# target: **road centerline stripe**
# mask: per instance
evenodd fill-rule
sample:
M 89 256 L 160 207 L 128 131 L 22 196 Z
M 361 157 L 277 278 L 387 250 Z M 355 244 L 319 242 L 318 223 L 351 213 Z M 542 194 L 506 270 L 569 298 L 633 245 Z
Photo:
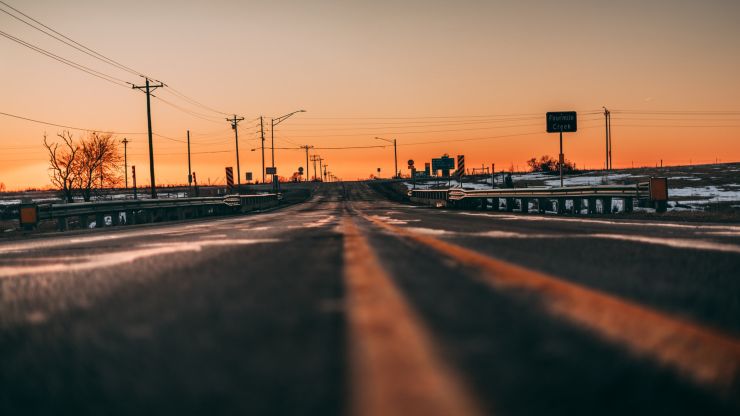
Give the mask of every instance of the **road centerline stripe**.
M 526 289 L 539 295 L 548 311 L 590 330 L 607 340 L 624 346 L 637 355 L 650 357 L 699 383 L 713 386 L 722 390 L 731 389 L 740 375 L 740 340 L 731 336 L 614 296 L 575 284 L 550 275 L 497 259 L 440 239 L 382 222 L 370 216 L 363 216 L 366 220 L 396 235 L 411 239 L 461 263 L 481 271 L 483 280 L 497 290 L 512 288 Z
M 474 415 L 483 414 L 460 378 L 439 356 L 427 331 L 380 264 L 371 247 L 351 218 L 345 217 L 343 221 L 345 263 L 344 272 L 347 290 L 347 313 L 349 330 L 350 382 L 350 414 L 357 416 L 394 415 L 418 416 L 451 415 Z

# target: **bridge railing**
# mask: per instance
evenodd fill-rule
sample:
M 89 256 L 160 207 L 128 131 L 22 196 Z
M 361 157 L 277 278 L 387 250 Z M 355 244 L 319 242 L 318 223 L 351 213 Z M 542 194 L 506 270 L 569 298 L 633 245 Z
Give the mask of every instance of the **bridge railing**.
M 41 220 L 57 220 L 60 231 L 69 228 L 69 219 L 78 218 L 81 225 L 86 227 L 90 217 L 95 217 L 96 227 L 105 226 L 105 217 L 111 216 L 111 225 L 119 225 L 192 218 L 215 215 L 224 215 L 237 212 L 245 212 L 277 206 L 280 198 L 280 194 L 260 194 L 256 195 L 228 195 L 224 197 L 208 197 L 165 199 L 149 199 L 52 204 L 23 204 L 20 215 L 20 225 L 25 228 L 32 228 Z
M 650 178 L 649 182 L 621 185 L 576 186 L 562 187 L 539 187 L 484 189 L 472 190 L 460 188 L 416 190 L 411 190 L 408 194 L 412 201 L 438 207 L 443 206 L 465 208 L 477 208 L 499 210 L 501 200 L 505 200 L 505 209 L 512 212 L 518 204 L 518 209 L 523 212 L 529 212 L 529 201 L 536 201 L 537 209 L 541 212 L 548 210 L 548 205 L 560 213 L 565 212 L 566 201 L 571 201 L 572 212 L 580 212 L 582 206 L 587 206 L 589 213 L 596 213 L 597 200 L 610 211 L 613 199 L 622 199 L 625 212 L 632 212 L 635 201 L 646 206 L 654 206 L 658 212 L 666 211 L 668 191 L 666 178 Z M 602 207 L 602 213 L 607 210 Z

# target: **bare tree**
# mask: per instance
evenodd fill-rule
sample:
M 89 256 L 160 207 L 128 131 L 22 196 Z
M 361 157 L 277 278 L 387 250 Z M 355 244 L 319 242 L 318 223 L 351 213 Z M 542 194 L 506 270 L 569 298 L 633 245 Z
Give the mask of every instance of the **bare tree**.
M 91 132 L 87 137 L 82 140 L 81 147 L 81 155 L 78 176 L 78 185 L 84 201 L 90 201 L 94 190 L 117 185 L 121 183 L 120 169 L 123 159 L 117 142 L 111 134 L 102 134 L 95 132 Z
M 117 186 L 122 180 L 119 171 L 123 159 L 117 142 L 111 134 L 90 133 L 78 143 L 75 143 L 71 132 L 65 131 L 57 135 L 63 143 L 54 142 L 50 143 L 44 134 L 44 145 L 49 153 L 50 166 L 49 170 L 52 184 L 60 190 L 67 202 L 73 202 L 74 193 L 78 191 L 85 201 L 90 201 L 95 190 L 108 186 Z
M 71 131 L 64 131 L 56 136 L 61 139 L 62 143 L 52 142 L 48 142 L 46 134 L 44 134 L 44 145 L 49 154 L 49 174 L 52 184 L 60 190 L 64 198 L 68 202 L 73 202 L 73 193 L 78 176 L 77 173 L 79 162 L 80 146 L 74 143 Z

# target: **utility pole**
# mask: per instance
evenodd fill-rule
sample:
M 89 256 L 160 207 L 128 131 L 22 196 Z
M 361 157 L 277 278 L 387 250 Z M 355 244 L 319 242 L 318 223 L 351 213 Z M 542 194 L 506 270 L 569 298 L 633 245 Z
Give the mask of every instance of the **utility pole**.
M 261 146 L 262 168 L 262 183 L 266 182 L 265 181 L 265 159 L 264 146 L 265 140 L 264 131 L 263 116 L 260 116 L 260 124 L 261 142 Z
M 121 141 L 124 145 L 124 163 L 125 183 L 125 187 L 127 191 L 128 189 L 128 181 L 127 160 L 127 144 L 129 141 L 125 138 Z
M 316 168 L 316 162 L 319 161 L 320 161 L 320 157 L 317 155 L 312 155 L 310 158 L 310 159 L 313 163 L 314 176 L 314 180 L 318 179 Z
M 191 188 L 192 186 L 192 176 L 191 161 L 190 140 L 190 133 L 188 129 L 187 131 L 187 140 L 188 162 L 188 192 L 190 193 Z
M 324 164 L 323 169 L 324 167 L 324 180 L 326 183 L 327 179 L 327 171 L 328 165 Z
M 235 133 L 236 157 L 237 167 L 237 193 L 240 193 L 241 187 L 241 181 L 240 168 L 239 155 L 238 132 L 238 123 L 244 120 L 244 117 L 237 117 L 235 114 L 232 119 L 227 118 L 226 120 L 230 122 L 233 129 Z
M 274 169 L 275 167 L 275 156 L 274 149 L 275 151 L 274 142 L 274 127 L 280 123 L 284 121 L 296 113 L 301 113 L 306 111 L 302 109 L 284 115 L 276 118 L 271 118 L 271 164 Z M 273 174 L 272 182 L 275 183 L 275 174 Z
M 146 95 L 147 110 L 148 132 L 149 156 L 151 190 L 152 198 L 157 199 L 155 180 L 155 172 L 154 168 L 152 128 L 150 98 L 151 92 L 159 88 L 164 87 L 164 83 L 160 83 L 156 85 L 151 85 L 149 78 L 145 77 L 145 86 L 140 86 L 132 85 L 132 89 L 137 89 L 145 91 Z
M 321 175 L 319 178 L 319 180 L 323 182 L 323 174 L 322 176 L 323 169 L 322 164 L 325 159 L 324 159 L 320 157 L 318 158 L 319 162 L 319 175 Z
M 394 178 L 398 177 L 399 171 L 398 172 L 397 157 L 397 146 L 396 139 L 391 140 L 379 137 L 375 137 L 375 139 L 385 141 L 389 143 L 393 143 L 394 149 L 394 173 L 392 177 L 393 178 Z
M 611 142 L 610 119 L 610 111 L 605 107 L 604 106 L 605 126 L 605 170 L 609 170 L 611 166 L 610 160 L 611 154 Z
M 304 145 L 299 147 L 305 149 L 306 153 L 306 171 L 305 169 L 306 176 L 305 181 L 308 182 L 309 170 L 309 149 L 311 149 L 315 146 Z

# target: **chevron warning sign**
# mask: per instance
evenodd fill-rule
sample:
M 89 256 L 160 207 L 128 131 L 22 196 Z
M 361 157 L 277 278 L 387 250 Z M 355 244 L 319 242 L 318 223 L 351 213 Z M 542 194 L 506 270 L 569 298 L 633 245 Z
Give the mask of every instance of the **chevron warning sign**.
M 226 167 L 225 170 L 227 187 L 229 191 L 232 191 L 234 187 L 233 168 L 231 167 Z
M 464 155 L 458 155 L 457 158 L 457 164 L 458 166 L 456 171 L 455 172 L 454 176 L 464 176 L 465 172 L 465 159 Z

